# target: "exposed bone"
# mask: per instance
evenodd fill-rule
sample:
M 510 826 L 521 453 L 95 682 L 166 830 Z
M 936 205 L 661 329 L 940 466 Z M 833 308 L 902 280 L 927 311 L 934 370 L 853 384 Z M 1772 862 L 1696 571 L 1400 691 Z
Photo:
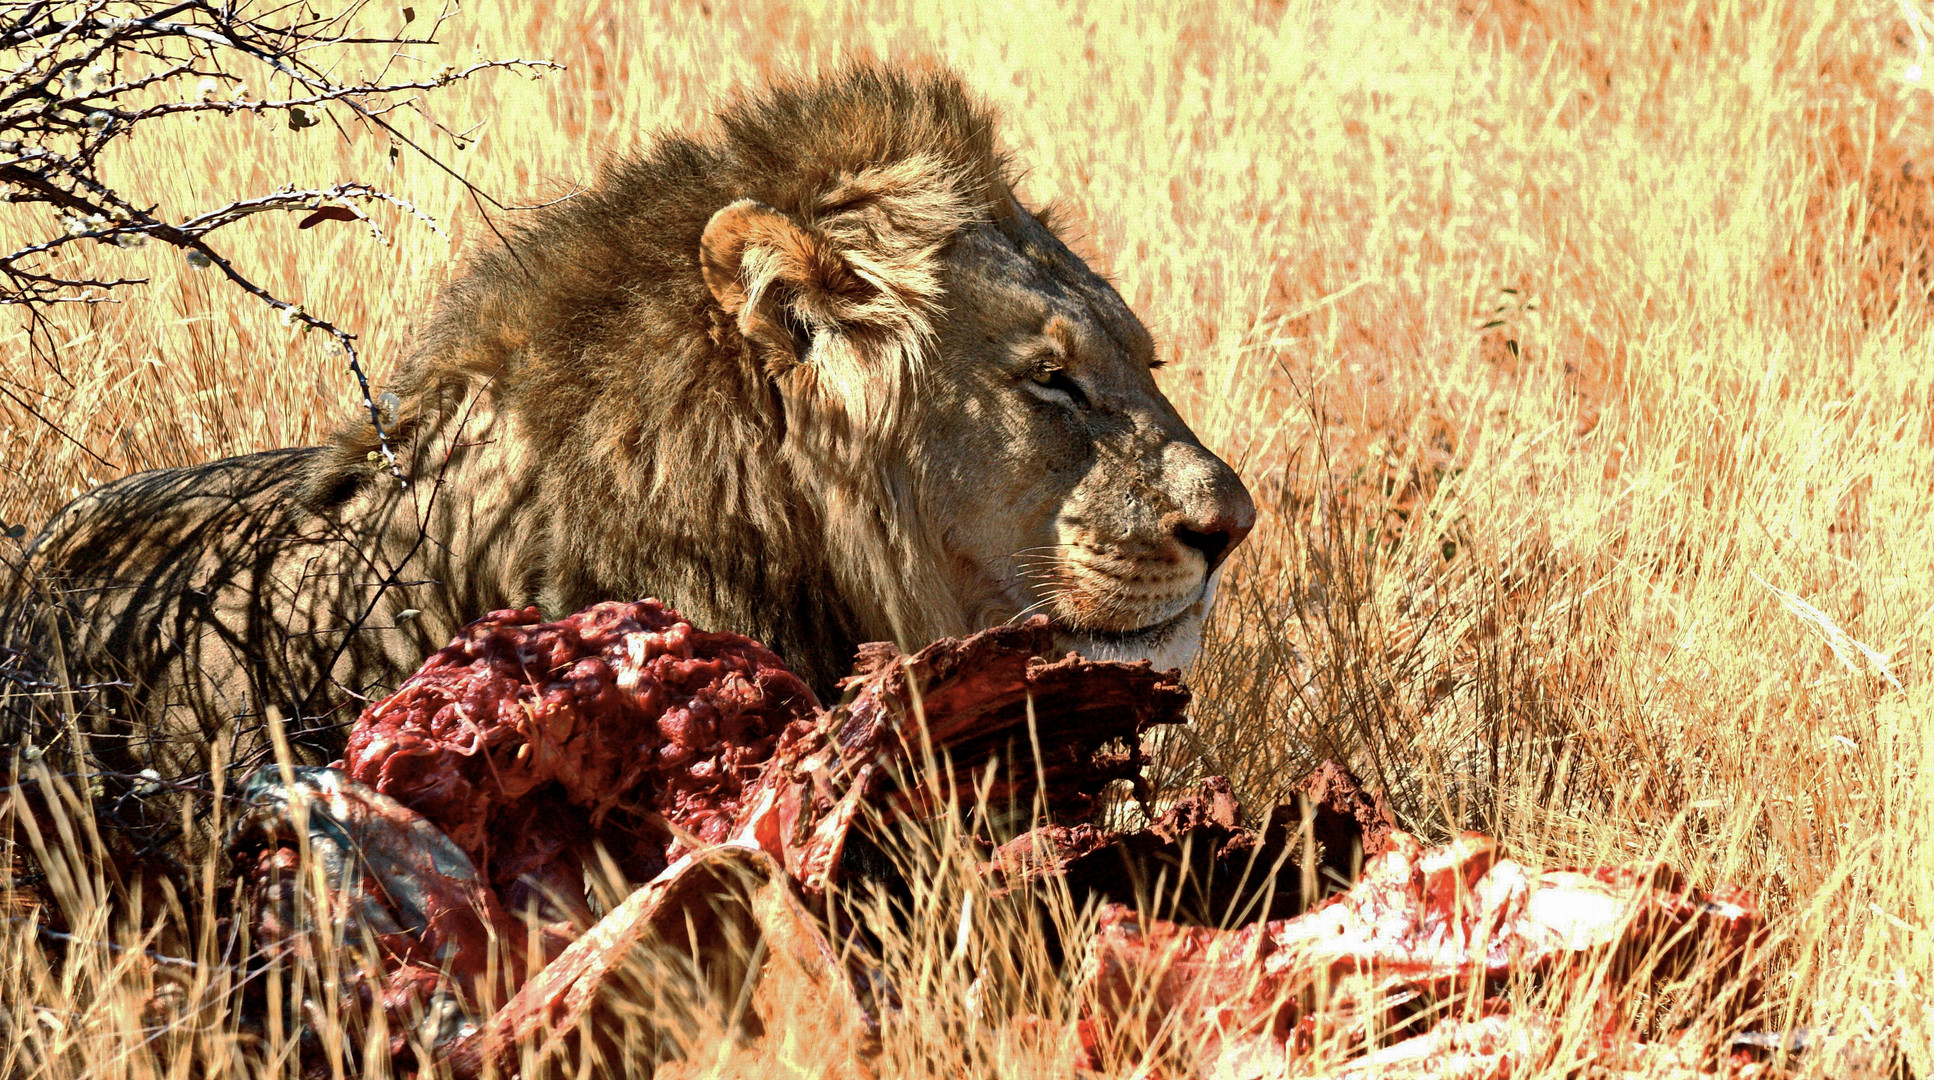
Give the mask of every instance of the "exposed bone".
M 781 866 L 765 851 L 735 840 L 689 853 L 632 895 L 533 977 L 485 1025 L 443 1047 L 453 1073 L 461 1078 L 481 1075 L 489 1064 L 509 1072 L 521 1048 L 533 1047 L 539 1060 L 559 1050 L 580 1056 L 588 1049 L 583 1042 L 611 1029 L 599 1016 L 617 970 L 650 948 L 691 957 L 699 985 L 664 978 L 664 967 L 653 968 L 647 994 L 684 994 L 692 1000 L 732 1001 L 752 976 L 758 938 L 819 981 L 823 992 L 851 996 L 836 957 L 811 927 Z
M 1223 930 L 1146 918 L 1119 904 L 1105 909 L 1089 953 L 1088 983 L 1095 1005 L 1091 1036 L 1123 1036 L 1146 1048 L 1165 1044 L 1193 1047 L 1206 1059 L 1283 1060 L 1294 1048 L 1320 992 L 1348 983 L 1364 1003 L 1483 994 L 1511 977 L 1581 973 L 1600 958 L 1610 962 L 1615 979 L 1641 971 L 1661 975 L 1696 969 L 1703 977 L 1702 992 L 1751 994 L 1751 985 L 1725 986 L 1760 933 L 1759 917 L 1750 897 L 1735 890 L 1700 893 L 1667 872 L 1612 868 L 1536 872 L 1498 855 L 1491 839 L 1471 833 L 1427 851 L 1406 833 L 1395 832 L 1355 886 L 1302 916 Z M 1520 1051 L 1500 1043 L 1490 1063 L 1504 1076 Z M 1447 1069 L 1442 1055 L 1420 1049 L 1417 1058 Z M 1466 1075 L 1454 1069 L 1413 1075 Z M 1391 1050 L 1388 1065 L 1407 1059 Z

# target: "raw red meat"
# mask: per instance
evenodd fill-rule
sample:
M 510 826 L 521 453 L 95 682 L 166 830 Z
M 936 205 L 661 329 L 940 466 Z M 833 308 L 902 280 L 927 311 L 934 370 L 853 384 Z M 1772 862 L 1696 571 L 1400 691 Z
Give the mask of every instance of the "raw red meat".
M 393 695 L 365 709 L 348 740 L 341 766 L 350 777 L 424 815 L 469 855 L 512 912 L 550 895 L 571 897 L 584 891 L 579 862 L 596 836 L 635 883 L 649 880 L 685 851 L 726 838 L 746 787 L 757 777 L 789 725 L 809 726 L 818 708 L 813 694 L 772 652 L 742 635 L 699 630 L 676 612 L 650 599 L 634 603 L 604 603 L 547 624 L 534 608 L 498 611 L 466 626 L 451 644 L 430 657 Z

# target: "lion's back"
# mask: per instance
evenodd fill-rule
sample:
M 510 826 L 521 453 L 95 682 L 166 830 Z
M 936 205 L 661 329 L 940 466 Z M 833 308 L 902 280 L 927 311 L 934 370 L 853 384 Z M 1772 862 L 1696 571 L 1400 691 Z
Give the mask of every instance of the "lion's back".
M 85 493 L 62 508 L 28 549 L 24 573 L 11 598 L 27 649 L 56 681 L 81 693 L 63 695 L 61 705 L 86 711 L 89 765 L 113 788 L 139 791 L 159 780 L 200 788 L 217 756 L 233 770 L 264 760 L 272 751 L 268 716 L 280 716 L 298 758 L 325 762 L 339 750 L 339 731 L 354 716 L 314 715 L 313 702 L 335 697 L 319 676 L 343 652 L 345 616 L 341 579 L 355 576 L 356 546 L 337 524 L 302 510 L 300 491 L 316 449 L 297 447 L 130 475 Z M 160 826 L 153 799 L 122 799 L 129 812 Z
M 190 467 L 160 469 L 129 475 L 83 494 L 60 509 L 28 550 L 26 566 L 36 588 L 76 633 L 64 640 L 77 659 L 117 657 L 134 662 L 148 647 L 163 647 L 184 616 L 209 613 L 222 592 L 251 588 L 263 573 L 264 541 L 291 529 L 291 498 L 312 449 L 294 449 L 241 456 Z

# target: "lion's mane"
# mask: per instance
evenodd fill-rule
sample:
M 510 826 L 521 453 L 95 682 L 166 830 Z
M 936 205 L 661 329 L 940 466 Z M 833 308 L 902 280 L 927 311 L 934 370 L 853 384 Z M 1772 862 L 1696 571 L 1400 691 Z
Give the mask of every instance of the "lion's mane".
M 887 464 L 910 454 L 855 454 L 849 449 L 916 437 L 895 424 L 939 298 L 937 255 L 962 224 L 979 218 L 1018 239 L 1009 172 L 993 141 L 994 118 L 948 73 L 906 74 L 864 64 L 823 80 L 789 82 L 725 107 L 708 132 L 660 137 L 646 153 L 606 168 L 597 186 L 542 211 L 471 260 L 444 289 L 411 359 L 388 386 L 402 401 L 395 438 L 422 479 L 438 468 L 423 452 L 479 392 L 506 422 L 488 436 L 520 443 L 498 450 L 527 469 L 513 484 L 482 492 L 460 474 L 444 499 L 515 498 L 520 506 L 501 543 L 473 546 L 475 558 L 519 561 L 503 568 L 529 595 L 501 598 L 563 613 L 599 599 L 664 595 L 705 625 L 735 628 L 770 644 L 822 693 L 849 667 L 856 645 L 890 627 L 912 642 L 952 630 L 946 613 L 932 548 L 911 516 L 907 478 Z M 853 356 L 820 356 L 811 373 L 863 438 L 818 440 L 823 455 L 781 454 L 789 423 L 807 422 L 778 399 L 772 366 L 713 298 L 700 263 L 701 238 L 716 211 L 741 199 L 757 200 L 837 240 L 848 265 L 827 271 L 863 279 L 830 282 Z M 368 422 L 346 423 L 312 464 L 304 500 L 313 511 L 335 514 L 385 478 L 369 464 L 378 442 Z M 810 264 L 813 251 L 780 254 Z

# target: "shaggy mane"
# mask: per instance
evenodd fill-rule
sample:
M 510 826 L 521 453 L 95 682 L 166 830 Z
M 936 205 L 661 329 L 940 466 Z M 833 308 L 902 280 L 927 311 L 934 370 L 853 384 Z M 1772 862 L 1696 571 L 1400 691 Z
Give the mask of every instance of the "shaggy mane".
M 1009 166 L 994 142 L 994 117 L 948 72 L 907 73 L 862 64 L 822 79 L 789 81 L 726 105 L 699 134 L 662 134 L 644 154 L 606 166 L 594 189 L 529 215 L 500 243 L 475 254 L 443 290 L 410 358 L 387 386 L 403 403 L 388 427 L 413 482 L 437 476 L 472 411 L 499 418 L 493 438 L 513 440 L 530 480 L 486 490 L 453 474 L 445 498 L 520 500 L 528 528 L 469 558 L 516 562 L 492 572 L 510 584 L 505 604 L 537 603 L 554 617 L 596 600 L 662 596 L 703 624 L 744 631 L 774 646 L 822 692 L 844 671 L 866 625 L 881 626 L 884 614 L 834 602 L 854 591 L 824 553 L 841 513 L 886 520 L 880 580 L 919 582 L 896 493 L 884 490 L 833 510 L 808 494 L 816 480 L 781 451 L 791 421 L 765 366 L 709 291 L 700 266 L 701 237 L 714 213 L 739 199 L 757 200 L 843 243 L 860 278 L 908 283 L 894 295 L 896 348 L 913 364 L 940 304 L 936 258 L 965 223 L 984 221 L 1018 244 L 1021 226 Z M 310 510 L 334 517 L 363 515 L 391 487 L 369 462 L 378 440 L 365 418 L 341 426 L 310 469 L 304 499 Z M 888 397 L 906 394 L 905 372 L 871 373 Z M 817 375 L 865 383 L 851 370 Z M 887 609 L 883 622 L 899 627 L 906 617 Z

